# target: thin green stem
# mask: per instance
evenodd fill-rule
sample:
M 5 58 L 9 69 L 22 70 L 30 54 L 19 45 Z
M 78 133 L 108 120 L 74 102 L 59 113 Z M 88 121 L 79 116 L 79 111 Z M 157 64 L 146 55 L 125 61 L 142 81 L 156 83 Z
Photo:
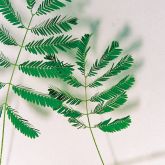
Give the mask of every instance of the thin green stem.
M 15 71 L 17 67 L 18 61 L 21 54 L 22 50 L 24 46 L 24 43 L 26 39 L 31 23 L 34 16 L 33 14 L 29 22 L 28 27 L 26 30 L 22 43 L 20 47 L 20 49 L 17 56 L 12 72 L 9 83 L 8 82 L 8 87 L 5 100 L 3 112 L 4 113 L 3 116 L 3 121 L 2 134 L 1 143 L 0 158 L 0 165 L 2 165 L 3 152 L 4 144 L 5 127 L 6 123 L 6 115 L 7 109 L 10 90 L 12 85 L 12 81 L 14 76 Z
M 92 128 L 93 128 L 91 125 L 90 118 L 89 117 L 90 113 L 88 109 L 88 104 L 87 97 L 88 99 L 87 88 L 87 76 L 84 76 L 85 80 L 85 97 L 86 101 L 85 102 L 86 110 L 87 114 L 86 114 L 88 122 L 89 127 L 88 127 L 90 131 L 93 141 L 97 150 L 99 156 L 102 163 L 102 165 L 106 165 L 105 164 L 104 162 L 100 151 L 95 138 Z

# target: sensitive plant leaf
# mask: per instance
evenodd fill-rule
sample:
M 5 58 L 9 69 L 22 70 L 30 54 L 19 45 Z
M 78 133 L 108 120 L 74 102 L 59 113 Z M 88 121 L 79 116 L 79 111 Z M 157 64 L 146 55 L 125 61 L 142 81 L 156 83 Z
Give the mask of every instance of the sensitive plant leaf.
M 111 119 L 105 120 L 107 121 L 102 122 L 97 125 L 96 126 L 96 127 L 105 132 L 109 132 L 111 133 L 115 132 L 120 131 L 123 129 L 125 129 L 130 126 L 131 121 L 130 116 L 127 116 L 127 117 L 120 119 L 114 120 L 116 121 L 111 122 Z
M 39 137 L 40 132 L 38 131 L 40 130 L 35 129 L 27 120 L 22 118 L 18 113 L 18 112 L 9 106 L 7 108 L 7 114 L 9 119 L 16 129 L 20 131 L 23 134 L 28 137 L 33 139 Z
M 28 9 L 32 9 L 36 3 L 36 0 L 26 0 L 28 6 L 27 7 Z
M 101 58 L 100 59 L 100 60 L 97 59 L 93 66 L 91 68 L 89 72 L 88 76 L 95 76 L 99 70 L 105 67 L 109 64 L 109 62 L 117 58 L 121 54 L 122 50 L 123 49 L 119 49 L 119 43 L 117 41 L 113 41 L 111 45 L 111 46 L 108 47 Z
M 51 19 L 49 19 L 36 26 L 31 29 L 31 32 L 37 35 L 47 36 L 50 35 L 58 34 L 72 30 L 72 26 L 75 25 L 77 25 L 77 18 L 71 18 L 63 17 L 62 19 L 62 16 L 56 16 L 55 18 Z
M 66 64 L 65 64 L 62 62 L 48 61 L 50 62 L 36 61 L 27 61 L 20 65 L 19 66 L 19 70 L 23 71 L 22 72 L 31 76 L 47 78 L 56 78 L 64 76 L 69 76 L 72 72 L 73 70 L 72 65 Z
M 134 77 L 130 76 L 126 76 L 126 77 L 122 79 L 119 83 L 115 85 L 111 88 L 99 94 L 94 95 L 96 96 L 91 97 L 91 99 L 90 100 L 94 102 L 101 102 L 105 100 L 109 100 L 114 98 L 119 95 L 123 93 L 130 88 L 131 88 L 135 81 Z
M 72 95 L 65 91 L 61 91 L 60 89 L 55 89 L 52 87 L 48 89 L 49 93 L 50 96 L 63 102 L 66 102 L 67 104 L 76 105 L 80 104 L 82 102 L 81 99 L 74 97 Z
M 40 5 L 36 13 L 38 15 L 43 15 L 53 11 L 58 10 L 66 6 L 65 5 L 64 3 L 59 1 L 60 0 L 44 0 Z M 71 1 L 65 0 L 69 2 Z
M 15 40 L 3 26 L 1 27 L 0 28 L 0 42 L 2 42 L 4 44 L 8 45 L 12 45 L 17 46 L 18 45 Z
M 11 63 L 7 57 L 1 52 L 0 55 L 0 68 L 7 68 L 11 66 Z
M 76 88 L 81 87 L 84 85 L 82 83 L 77 80 L 74 76 L 70 75 L 71 76 L 61 77 L 61 79 L 69 85 L 73 86 L 74 87 L 78 87 Z
M 0 118 L 1 118 L 3 110 L 3 105 L 0 105 Z
M 122 72 L 123 71 L 128 70 L 133 64 L 133 58 L 129 55 L 128 55 L 124 57 L 114 66 L 113 64 L 112 66 L 110 70 L 109 70 L 103 75 L 94 81 L 93 83 L 89 84 L 89 87 L 93 88 L 104 85 L 101 83 L 107 80 L 111 77 L 116 75 Z
M 111 100 L 107 101 L 104 105 L 100 104 L 95 108 L 94 113 L 99 114 L 103 114 L 109 112 L 111 112 L 115 110 L 121 106 L 126 102 L 128 97 L 127 97 L 126 93 L 124 93 L 122 94 L 117 96 Z
M 14 86 L 13 84 L 12 88 L 15 94 L 16 94 L 21 97 L 25 100 L 34 104 L 36 104 L 40 106 L 47 107 L 49 107 L 53 109 L 59 109 L 61 107 L 62 103 L 62 102 L 58 100 L 53 98 L 48 95 L 34 91 L 32 89 L 24 87 L 18 86 Z
M 77 39 L 73 39 L 72 36 L 66 36 L 62 35 L 57 37 L 52 37 L 45 40 L 46 39 L 43 39 L 36 41 L 31 42 L 25 46 L 25 49 L 31 53 L 35 54 L 52 55 L 56 54 L 60 51 L 59 50 L 66 52 L 68 49 L 72 49 L 77 47 L 78 41 Z
M 74 118 L 78 118 L 82 116 L 82 114 L 78 111 L 77 111 L 72 108 L 70 108 L 66 106 L 62 105 L 57 111 L 56 109 L 57 113 L 64 115 L 66 117 Z
M 87 34 L 85 34 L 81 39 L 81 40 L 78 45 L 77 48 L 78 46 L 77 56 L 76 54 L 77 61 L 78 62 L 76 62 L 79 67 L 78 69 L 79 69 L 84 76 L 85 72 L 86 58 L 88 52 L 90 49 L 90 47 L 88 47 L 89 42 L 91 37 L 91 35 Z
M 4 16 L 11 24 L 16 25 L 20 28 L 24 28 L 24 25 L 23 25 L 19 14 L 15 12 L 11 5 L 12 4 L 8 1 L 10 0 L 0 0 L 0 11 Z
M 79 119 L 73 118 L 69 118 L 68 120 L 70 124 L 71 122 L 71 125 L 78 128 L 78 129 L 83 128 L 84 129 L 88 127 L 83 123 L 84 122 L 77 120 Z
M 5 84 L 1 82 L 0 83 L 0 89 L 1 89 L 7 84 Z

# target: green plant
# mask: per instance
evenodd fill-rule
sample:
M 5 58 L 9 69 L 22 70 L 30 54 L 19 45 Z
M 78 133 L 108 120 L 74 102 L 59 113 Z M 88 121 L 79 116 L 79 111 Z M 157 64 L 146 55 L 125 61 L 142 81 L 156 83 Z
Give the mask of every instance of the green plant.
M 88 53 L 90 50 L 90 46 L 89 46 L 91 35 L 87 34 L 82 37 L 82 38 L 78 45 L 78 49 L 76 55 L 76 62 L 75 71 L 77 67 L 81 74 L 84 78 L 84 82 L 80 82 L 79 85 L 72 85 L 75 87 L 80 89 L 80 90 L 84 89 L 84 98 L 78 98 L 74 97 L 72 93 L 68 93 L 60 90 L 55 87 L 49 87 L 49 94 L 51 97 L 62 101 L 63 103 L 62 107 L 57 111 L 64 114 L 64 116 L 69 117 L 68 121 L 75 127 L 79 128 L 89 129 L 101 161 L 103 165 L 105 164 L 98 146 L 93 132 L 93 128 L 97 128 L 104 132 L 108 132 L 111 133 L 119 131 L 126 128 L 130 125 L 131 121 L 130 116 L 115 120 L 112 121 L 112 118 L 110 118 L 97 124 L 93 125 L 90 120 L 90 115 L 100 115 L 111 112 L 115 110 L 124 104 L 127 100 L 127 95 L 126 93 L 129 88 L 131 88 L 135 81 L 134 77 L 127 75 L 120 81 L 115 85 L 101 92 L 99 87 L 103 86 L 103 83 L 108 80 L 112 77 L 117 75 L 122 72 L 129 69 L 133 64 L 133 59 L 131 55 L 126 55 L 122 57 L 122 49 L 119 48 L 119 44 L 117 41 L 113 41 L 111 45 L 107 48 L 101 58 L 96 60 L 94 64 L 89 68 L 87 64 L 88 62 Z M 77 111 L 78 106 L 75 111 L 75 106 L 85 102 L 85 112 L 81 112 Z M 87 89 L 93 88 L 97 87 L 99 92 L 92 96 L 89 96 L 89 90 Z M 90 80 L 98 75 L 100 70 L 104 68 L 104 70 L 106 66 L 107 72 L 92 81 Z M 95 104 L 95 108 L 92 110 L 89 109 L 89 105 Z M 87 123 L 80 119 L 85 116 L 87 117 Z M 73 84 L 78 84 L 76 83 L 80 80 L 78 79 L 73 80 Z M 121 60 L 113 62 L 110 66 L 110 62 L 114 61 L 114 60 L 118 58 Z M 71 106 L 74 105 L 74 108 Z
M 0 118 L 3 113 L 3 120 L 1 145 L 0 156 L 0 165 L 2 164 L 2 161 L 4 144 L 6 117 L 7 116 L 16 129 L 17 129 L 23 134 L 31 138 L 35 138 L 39 136 L 40 132 L 36 129 L 25 119 L 20 116 L 16 110 L 9 105 L 9 101 L 10 95 L 11 90 L 16 94 L 22 97 L 26 100 L 32 103 L 45 107 L 49 107 L 54 110 L 58 110 L 62 105 L 62 101 L 58 100 L 40 92 L 37 92 L 32 89 L 18 85 L 13 84 L 14 75 L 17 68 L 24 73 L 30 76 L 33 76 L 41 78 L 60 78 L 65 77 L 71 84 L 74 79 L 71 75 L 73 70 L 73 66 L 67 63 L 65 63 L 57 59 L 52 61 L 45 57 L 57 55 L 61 51 L 67 52 L 68 50 L 76 48 L 78 43 L 78 40 L 68 35 L 64 35 L 63 33 L 69 32 L 73 26 L 77 24 L 77 18 L 67 17 L 63 17 L 60 15 L 56 16 L 55 18 L 49 19 L 36 26 L 31 26 L 34 17 L 37 17 L 41 15 L 45 15 L 51 12 L 62 8 L 66 6 L 66 1 L 71 2 L 70 0 L 66 0 L 62 2 L 58 0 L 45 0 L 40 4 L 38 9 L 34 13 L 33 8 L 36 3 L 36 0 L 26 0 L 27 4 L 27 7 L 31 13 L 31 17 L 27 26 L 23 22 L 20 15 L 13 9 L 12 5 L 9 0 L 0 0 L 0 12 L 11 24 L 16 26 L 20 29 L 24 29 L 26 31 L 20 44 L 13 38 L 8 30 L 3 26 L 0 27 L 0 42 L 8 46 L 15 46 L 19 47 L 19 51 L 15 61 L 13 64 L 2 52 L 0 55 L 0 69 L 4 69 L 12 66 L 12 71 L 9 82 L 0 82 L 0 89 L 6 87 L 7 91 L 4 102 L 0 107 Z M 19 61 L 23 49 L 33 54 L 41 54 L 46 58 L 41 61 L 26 61 L 20 64 Z M 36 35 L 41 36 L 48 37 L 39 40 L 26 43 L 28 32 L 30 32 Z
M 87 56 L 90 49 L 89 44 L 91 36 L 88 34 L 84 35 L 80 41 L 62 33 L 72 30 L 72 26 L 77 24 L 77 19 L 58 16 L 52 19 L 49 19 L 38 25 L 31 27 L 32 19 L 36 16 L 44 15 L 52 11 L 65 7 L 65 2 L 61 2 L 58 0 L 44 0 L 39 7 L 36 12 L 32 11 L 33 7 L 36 3 L 35 0 L 27 0 L 27 6 L 31 13 L 31 17 L 28 26 L 24 25 L 19 14 L 14 11 L 9 0 L 2 0 L 0 3 L 0 11 L 9 22 L 19 28 L 25 29 L 25 34 L 21 44 L 18 44 L 17 42 L 4 27 L 0 28 L 0 40 L 3 44 L 8 45 L 16 46 L 20 47 L 15 63 L 13 63 L 2 53 L 0 56 L 0 65 L 2 68 L 13 67 L 13 68 L 9 82 L 0 82 L 0 89 L 6 87 L 7 87 L 7 91 L 4 104 L 0 105 L 0 117 L 3 112 L 3 124 L 1 145 L 0 164 L 1 165 L 2 161 L 5 131 L 6 115 L 15 127 L 22 133 L 30 138 L 34 138 L 38 137 L 40 132 L 31 125 L 27 120 L 22 118 L 15 109 L 9 105 L 9 95 L 11 90 L 17 95 L 27 101 L 44 107 L 48 107 L 68 118 L 68 121 L 74 126 L 78 128 L 88 128 L 91 134 L 102 163 L 105 164 L 93 133 L 93 129 L 97 128 L 105 132 L 115 132 L 126 128 L 130 125 L 131 121 L 129 116 L 112 121 L 111 118 L 92 126 L 90 119 L 90 115 L 99 115 L 113 111 L 122 105 L 127 101 L 127 90 L 134 84 L 134 78 L 131 76 L 124 77 L 120 82 L 108 89 L 93 96 L 89 97 L 88 88 L 94 88 L 102 86 L 104 82 L 123 71 L 129 69 L 133 63 L 133 58 L 129 55 L 122 57 L 117 64 L 113 63 L 111 67 L 109 68 L 109 63 L 121 56 L 122 51 L 119 47 L 118 42 L 114 41 L 112 43 L 106 50 L 102 57 L 95 62 L 91 68 L 87 71 Z M 48 89 L 49 93 L 45 94 L 37 92 L 30 88 L 13 84 L 14 75 L 17 68 L 22 72 L 30 76 L 41 78 L 59 78 L 72 87 L 77 88 L 84 89 L 84 98 L 77 98 L 71 93 L 52 87 Z M 76 61 L 76 65 L 65 63 L 61 61 L 57 58 L 57 54 L 61 51 L 67 52 L 67 50 L 73 49 L 77 47 Z M 35 55 L 44 55 L 44 59 L 41 61 L 26 61 L 20 64 L 19 61 L 20 56 L 23 49 Z M 29 31 L 37 35 L 47 37 L 36 41 L 32 41 L 28 43 L 25 43 Z M 89 82 L 89 78 L 97 75 L 99 71 L 108 66 L 108 71 L 104 74 L 92 82 Z M 84 78 L 84 82 L 77 78 L 73 74 L 77 67 Z M 81 103 L 85 103 L 86 112 L 81 112 L 74 108 Z M 96 104 L 96 106 L 93 110 L 89 110 L 89 104 Z M 81 117 L 87 117 L 87 124 L 81 121 Z M 57 34 L 60 36 L 53 36 Z M 71 0 L 65 0 L 69 2 Z

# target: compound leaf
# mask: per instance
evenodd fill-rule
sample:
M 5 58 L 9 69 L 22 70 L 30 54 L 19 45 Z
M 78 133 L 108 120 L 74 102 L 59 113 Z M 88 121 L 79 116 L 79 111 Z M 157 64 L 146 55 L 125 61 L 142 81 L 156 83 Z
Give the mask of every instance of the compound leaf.
M 8 45 L 12 45 L 17 46 L 18 45 L 15 40 L 3 26 L 1 27 L 0 28 L 0 42 L 2 42 L 4 44 Z
M 36 0 L 26 0 L 28 6 L 27 7 L 28 9 L 32 9 L 36 3 Z
M 67 107 L 63 105 L 57 110 L 57 113 L 64 115 L 66 117 L 74 118 L 78 118 L 82 116 L 83 115 L 79 112 L 71 108 Z
M 103 105 L 101 104 L 98 105 L 94 111 L 94 113 L 99 114 L 103 114 L 109 112 L 111 112 L 115 110 L 125 103 L 126 102 L 128 97 L 127 97 L 126 93 L 124 93 L 122 94 L 117 96 L 111 100 L 110 100 Z
M 61 107 L 62 103 L 62 102 L 49 96 L 50 95 L 43 94 L 32 90 L 32 89 L 24 87 L 18 86 L 14 86 L 13 84 L 12 88 L 15 94 L 16 94 L 21 97 L 25 100 L 32 103 L 36 104 L 40 106 L 47 107 L 49 107 L 53 109 L 59 109 Z
M 82 83 L 78 81 L 74 76 L 70 75 L 71 76 L 61 77 L 61 79 L 69 85 L 73 86 L 74 87 L 78 87 L 76 88 L 81 87 L 84 85 L 80 84 Z
M 73 118 L 69 118 L 68 120 L 70 124 L 71 122 L 71 125 L 78 128 L 78 129 L 83 128 L 84 129 L 88 127 L 83 123 L 84 122 L 77 120 L 79 119 Z
M 130 116 L 127 116 L 127 117 L 120 119 L 118 119 L 112 122 L 111 121 L 110 123 L 111 119 L 109 119 L 100 123 L 97 125 L 96 126 L 96 127 L 105 132 L 109 132 L 111 133 L 115 132 L 120 131 L 123 129 L 125 129 L 130 126 L 131 121 Z
M 0 68 L 7 68 L 11 66 L 11 64 L 8 58 L 4 56 L 4 55 L 1 51 L 0 58 Z
M 23 134 L 28 137 L 32 138 L 33 139 L 39 136 L 40 132 L 39 134 L 39 130 L 35 129 L 29 122 L 21 117 L 16 110 L 12 109 L 9 105 L 7 108 L 7 113 L 8 117 L 11 122 L 15 127 L 18 130 Z
M 78 69 L 79 69 L 84 76 L 85 72 L 86 58 L 88 52 L 90 49 L 90 47 L 88 47 L 89 42 L 91 37 L 91 35 L 87 34 L 85 34 L 81 39 L 81 40 L 78 45 L 78 49 L 76 59 L 77 57 L 77 62 L 76 62 L 79 67 Z
M 74 97 L 70 94 L 65 91 L 62 91 L 58 89 L 55 89 L 52 87 L 48 89 L 49 93 L 50 96 L 59 100 L 63 102 L 66 102 L 67 104 L 76 105 L 80 104 L 82 102 L 81 99 Z
M 91 101 L 102 102 L 105 100 L 109 100 L 114 98 L 119 95 L 123 93 L 131 87 L 133 86 L 131 85 L 133 85 L 135 81 L 134 77 L 130 76 L 126 76 L 126 77 L 122 79 L 119 83 L 113 86 L 112 88 L 105 91 L 99 94 L 97 94 L 91 98 Z
M 37 41 L 30 42 L 30 43 L 25 46 L 25 49 L 29 51 L 30 53 L 37 54 L 49 55 L 53 55 L 58 53 L 58 50 L 65 51 L 65 52 L 69 49 L 75 48 L 77 47 L 77 43 L 78 43 L 77 39 L 72 39 L 72 36 L 68 36 L 60 35 L 62 36 L 54 37 L 56 38 L 52 37 L 45 40 L 46 39 L 44 39 Z
M 35 61 L 29 62 L 31 61 L 27 61 L 22 64 L 19 65 L 19 70 L 20 70 L 24 73 L 29 75 L 37 77 L 50 78 L 55 78 L 64 76 L 64 77 L 69 75 L 71 74 L 73 70 L 73 66 L 68 64 L 64 64 L 63 62 L 48 61 L 48 62 L 39 61 Z
M 36 13 L 38 15 L 43 15 L 53 11 L 58 10 L 66 6 L 65 5 L 64 3 L 59 1 L 60 0 L 44 0 L 40 5 Z
M 119 49 L 119 43 L 117 41 L 113 41 L 111 45 L 111 46 L 108 47 L 101 58 L 100 59 L 100 60 L 97 59 L 93 66 L 91 68 L 89 72 L 88 76 L 95 76 L 97 73 L 97 71 L 105 67 L 109 64 L 109 62 L 115 59 L 121 54 L 122 50 L 123 49 Z
M 89 87 L 96 88 L 94 87 L 102 86 L 102 82 L 106 81 L 107 80 L 112 76 L 114 76 L 122 72 L 123 71 L 127 70 L 132 66 L 133 62 L 133 58 L 129 55 L 128 55 L 124 57 L 115 65 L 116 66 L 112 65 L 112 68 L 105 73 L 105 74 L 94 81 L 93 83 L 89 84 Z
M 5 84 L 1 82 L 0 83 L 0 89 L 1 89 L 7 84 Z
M 20 17 L 18 13 L 16 13 L 11 5 L 12 4 L 8 1 L 10 0 L 0 0 L 0 11 L 4 16 L 11 24 L 16 25 L 20 28 L 24 28 L 24 25 L 23 25 Z
M 77 18 L 69 18 L 65 17 L 61 18 L 61 16 L 56 16 L 55 18 L 51 19 L 49 19 L 36 26 L 31 29 L 31 32 L 37 35 L 47 36 L 50 35 L 58 34 L 72 30 L 72 26 L 75 25 L 77 25 Z

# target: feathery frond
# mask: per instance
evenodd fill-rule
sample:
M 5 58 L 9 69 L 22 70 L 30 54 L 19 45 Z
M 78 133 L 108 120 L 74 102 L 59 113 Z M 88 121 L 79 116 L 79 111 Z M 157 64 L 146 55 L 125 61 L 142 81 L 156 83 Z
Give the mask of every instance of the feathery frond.
M 5 84 L 1 82 L 0 83 L 0 89 L 1 89 L 7 84 Z
M 115 110 L 125 103 L 127 101 L 127 97 L 126 93 L 124 93 L 122 94 L 117 96 L 111 100 L 107 101 L 104 105 L 100 104 L 98 105 L 94 111 L 94 113 L 99 114 L 103 114 L 109 112 L 111 112 Z
M 7 68 L 11 66 L 11 64 L 8 58 L 1 52 L 0 55 L 0 68 Z
M 74 87 L 78 87 L 76 88 L 81 87 L 84 85 L 82 83 L 77 80 L 74 76 L 70 75 L 71 76 L 61 77 L 61 79 L 69 85 L 73 86 Z
M 3 105 L 0 105 L 0 118 L 1 118 L 3 110 Z
M 96 88 L 94 87 L 102 86 L 102 82 L 106 81 L 107 80 L 112 76 L 114 76 L 122 72 L 123 71 L 127 70 L 132 66 L 133 62 L 133 58 L 129 55 L 128 55 L 124 57 L 115 65 L 116 66 L 112 65 L 111 69 L 107 71 L 104 75 L 95 80 L 93 83 L 89 84 L 89 87 Z
M 32 9 L 36 3 L 36 0 L 26 0 L 28 6 L 27 7 L 28 9 Z
M 4 16 L 11 24 L 16 25 L 20 28 L 24 28 L 24 25 L 23 25 L 19 14 L 15 12 L 11 5 L 12 4 L 8 1 L 10 0 L 0 0 L 0 11 Z
M 65 91 L 61 91 L 60 89 L 55 89 L 52 87 L 48 89 L 49 93 L 50 96 L 54 98 L 67 103 L 67 104 L 76 105 L 80 104 L 82 102 L 81 99 L 74 97 L 70 94 Z
M 35 61 L 29 62 L 31 61 L 27 61 L 20 65 L 19 66 L 19 70 L 20 70 L 24 73 L 29 75 L 37 77 L 50 78 L 55 78 L 64 76 L 69 76 L 72 72 L 73 70 L 72 65 L 66 64 L 65 64 L 62 62 L 49 61 L 47 62 L 39 61 Z
M 77 120 L 79 119 L 73 118 L 69 118 L 68 120 L 70 124 L 71 122 L 71 125 L 78 128 L 78 129 L 83 128 L 84 129 L 88 127 L 83 123 L 84 122 Z
M 31 29 L 31 32 L 37 35 L 47 36 L 50 35 L 58 34 L 72 30 L 72 26 L 75 25 L 77 25 L 77 18 L 71 18 L 63 17 L 62 19 L 60 15 L 52 19 L 49 19 L 36 26 Z
M 7 108 L 7 113 L 8 117 L 11 122 L 15 127 L 18 130 L 23 134 L 28 137 L 33 139 L 38 137 L 40 133 L 39 134 L 39 130 L 35 129 L 29 122 L 21 117 L 16 110 L 15 110 L 9 106 Z
M 80 112 L 66 106 L 62 105 L 57 111 L 57 113 L 64 115 L 66 117 L 74 118 L 78 118 L 82 116 L 82 114 Z
M 85 70 L 86 58 L 87 54 L 90 49 L 90 47 L 88 47 L 89 42 L 91 37 L 91 35 L 87 34 L 85 34 L 81 39 L 81 41 L 79 41 L 77 54 L 76 59 L 77 57 L 77 62 L 76 62 L 79 67 L 78 69 L 80 70 L 83 75 L 85 74 Z
M 77 46 L 78 40 L 76 39 L 72 39 L 72 36 L 66 36 L 63 35 L 59 36 L 54 38 L 54 37 L 49 38 L 45 40 L 45 39 L 40 40 L 31 42 L 25 46 L 25 49 L 29 51 L 30 53 L 37 54 L 50 55 L 57 54 L 58 52 L 58 50 L 65 51 L 65 52 L 69 49 L 76 48 Z
M 126 76 L 126 77 L 122 79 L 119 83 L 113 86 L 112 88 L 105 91 L 99 94 L 97 94 L 91 98 L 91 101 L 96 102 L 101 102 L 105 100 L 109 100 L 114 98 L 119 95 L 123 93 L 131 87 L 133 86 L 131 85 L 133 85 L 135 81 L 134 77 L 130 76 Z
M 0 42 L 2 42 L 4 44 L 8 45 L 12 45 L 17 46 L 18 45 L 13 37 L 11 37 L 11 36 L 7 30 L 2 26 L 1 28 L 0 26 Z
M 111 121 L 110 123 L 111 119 L 105 120 L 107 121 L 102 122 L 95 126 L 97 127 L 101 130 L 105 132 L 109 132 L 114 133 L 112 132 L 122 131 L 120 130 L 125 129 L 129 126 L 130 126 L 131 121 L 130 116 L 127 116 L 127 117 L 120 119 L 118 119 L 112 122 Z
M 38 15 L 43 15 L 53 11 L 58 10 L 66 6 L 65 5 L 64 3 L 59 1 L 60 0 L 44 0 L 40 5 L 36 13 Z
M 117 41 L 113 41 L 111 45 L 111 46 L 108 47 L 104 53 L 100 60 L 97 59 L 93 66 L 91 68 L 89 72 L 88 76 L 95 76 L 97 73 L 97 71 L 105 67 L 109 64 L 109 62 L 115 59 L 121 54 L 122 50 L 123 49 L 119 49 L 119 43 Z
M 16 94 L 21 97 L 25 100 L 34 104 L 36 104 L 40 106 L 47 107 L 51 107 L 53 109 L 59 109 L 61 107 L 62 103 L 62 102 L 49 96 L 50 95 L 43 94 L 32 90 L 32 89 L 24 87 L 18 86 L 14 86 L 13 84 L 12 88 L 15 94 Z

